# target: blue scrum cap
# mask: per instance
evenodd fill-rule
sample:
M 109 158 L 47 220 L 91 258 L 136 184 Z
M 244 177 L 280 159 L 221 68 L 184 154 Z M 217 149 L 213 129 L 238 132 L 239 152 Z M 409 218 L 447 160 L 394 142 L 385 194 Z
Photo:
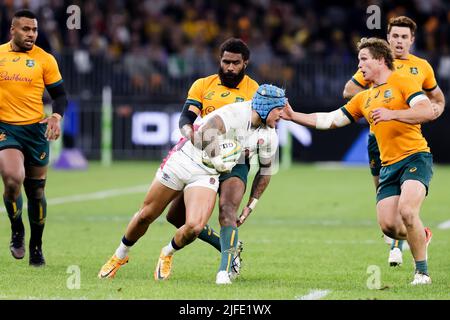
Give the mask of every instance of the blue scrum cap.
M 271 110 L 278 107 L 282 107 L 286 104 L 285 90 L 273 85 L 267 84 L 260 85 L 252 99 L 252 108 L 259 114 L 264 124 Z

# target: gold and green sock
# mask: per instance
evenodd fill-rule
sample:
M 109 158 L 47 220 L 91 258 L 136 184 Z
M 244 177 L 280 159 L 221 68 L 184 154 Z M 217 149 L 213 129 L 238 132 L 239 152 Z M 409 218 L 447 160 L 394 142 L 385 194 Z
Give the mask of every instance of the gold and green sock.
M 392 242 L 391 246 L 391 250 L 395 248 L 399 248 L 401 252 L 403 249 L 403 244 L 405 240 L 399 240 L 393 239 Z
M 221 254 L 221 260 L 220 264 L 219 271 L 230 271 L 230 267 L 233 260 L 234 254 L 236 250 L 238 239 L 238 227 L 226 226 L 221 228 L 220 234 Z
M 22 194 L 20 194 L 18 198 L 14 201 L 12 201 L 8 200 L 4 195 L 3 197 L 4 203 L 9 219 L 11 223 L 11 228 L 13 232 L 18 232 L 23 234 L 24 232 L 24 227 L 22 219 L 22 215 L 23 203 Z
M 205 225 L 205 226 L 199 235 L 198 238 L 213 246 L 215 248 L 220 252 L 221 250 L 220 236 L 208 225 Z

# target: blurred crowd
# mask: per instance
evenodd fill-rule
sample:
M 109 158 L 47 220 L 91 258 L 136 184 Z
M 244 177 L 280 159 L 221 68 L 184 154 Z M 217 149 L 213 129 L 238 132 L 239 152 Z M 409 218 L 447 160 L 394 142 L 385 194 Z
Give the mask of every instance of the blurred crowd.
M 40 33 L 38 44 L 45 49 L 57 53 L 74 52 L 79 54 L 80 62 L 87 56 L 100 56 L 109 61 L 121 61 L 131 78 L 134 86 L 148 86 L 157 89 L 166 77 L 177 78 L 188 76 L 195 77 L 217 72 L 218 48 L 221 42 L 230 36 L 239 37 L 248 43 L 251 50 L 251 67 L 261 80 L 276 76 L 273 70 L 281 71 L 276 74 L 287 81 L 293 77 L 294 71 L 289 65 L 309 59 L 320 59 L 339 63 L 356 61 L 355 43 L 363 36 L 374 36 L 385 37 L 387 20 L 392 16 L 405 15 L 412 17 L 418 25 L 418 29 L 414 52 L 431 60 L 450 55 L 450 1 L 442 0 L 365 1 L 361 0 L 334 1 L 296 0 L 229 0 L 225 1 L 205 0 L 93 0 L 79 1 L 37 0 L 0 0 L 0 36 L 2 43 L 8 40 L 10 19 L 15 10 L 22 8 L 28 8 L 38 14 Z M 381 8 L 381 29 L 369 30 L 365 24 L 369 15 L 366 11 L 368 6 L 375 4 Z M 69 30 L 66 25 L 69 15 L 66 11 L 68 6 L 76 4 L 81 8 L 81 29 Z

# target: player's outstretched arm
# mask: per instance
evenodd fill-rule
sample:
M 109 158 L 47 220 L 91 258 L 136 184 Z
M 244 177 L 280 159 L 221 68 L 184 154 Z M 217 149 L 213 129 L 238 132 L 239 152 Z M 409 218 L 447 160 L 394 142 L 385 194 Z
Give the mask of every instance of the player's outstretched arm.
M 345 126 L 351 123 L 350 119 L 347 117 L 341 109 L 326 113 L 313 113 L 309 114 L 297 112 L 293 111 L 292 107 L 290 106 L 289 102 L 287 102 L 281 114 L 281 118 L 285 120 L 291 121 L 301 125 L 313 128 L 320 130 L 325 130 L 337 128 Z
M 281 118 L 285 120 L 294 122 L 300 125 L 306 126 L 309 127 L 315 127 L 316 125 L 316 115 L 314 114 L 307 114 L 293 111 L 293 110 L 289 102 L 286 102 L 286 104 L 280 116 Z

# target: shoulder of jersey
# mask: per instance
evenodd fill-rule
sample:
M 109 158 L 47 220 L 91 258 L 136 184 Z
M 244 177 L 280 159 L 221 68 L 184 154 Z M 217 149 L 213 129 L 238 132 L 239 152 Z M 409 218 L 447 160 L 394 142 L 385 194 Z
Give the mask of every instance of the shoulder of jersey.
M 244 106 L 251 105 L 251 100 L 246 100 L 248 101 L 242 101 L 231 103 L 217 110 L 220 110 L 224 108 L 225 107 L 229 107 L 233 108 L 236 107 L 243 108 Z
M 36 45 L 35 44 L 33 50 L 33 54 L 42 57 L 55 57 L 52 54 L 46 51 L 40 47 Z
M 392 78 L 393 78 L 397 81 L 405 81 L 403 80 L 408 79 L 409 82 L 411 79 L 408 75 L 397 72 L 393 72 L 392 74 Z
M 250 86 L 250 87 L 254 87 L 257 91 L 257 89 L 259 86 L 259 84 L 257 82 L 247 75 L 245 75 L 243 79 L 244 80 L 242 81 L 247 80 Z
M 211 82 L 217 80 L 215 79 L 219 78 L 218 74 L 214 74 L 201 78 L 199 78 L 199 80 L 203 80 L 207 82 Z
M 429 63 L 426 59 L 416 56 L 412 54 L 410 54 L 410 58 L 412 61 L 416 61 L 420 62 L 424 64 L 429 64 Z
M 34 49 L 36 53 L 41 54 L 51 54 L 49 53 L 40 47 L 36 45 L 34 45 L 34 46 L 33 50 Z
M 259 133 L 261 136 L 270 138 L 270 136 L 277 136 L 277 133 L 275 128 L 265 127 L 261 127 L 257 130 L 259 130 Z
M 8 52 L 9 50 L 9 42 L 5 43 L 0 45 L 0 52 Z

